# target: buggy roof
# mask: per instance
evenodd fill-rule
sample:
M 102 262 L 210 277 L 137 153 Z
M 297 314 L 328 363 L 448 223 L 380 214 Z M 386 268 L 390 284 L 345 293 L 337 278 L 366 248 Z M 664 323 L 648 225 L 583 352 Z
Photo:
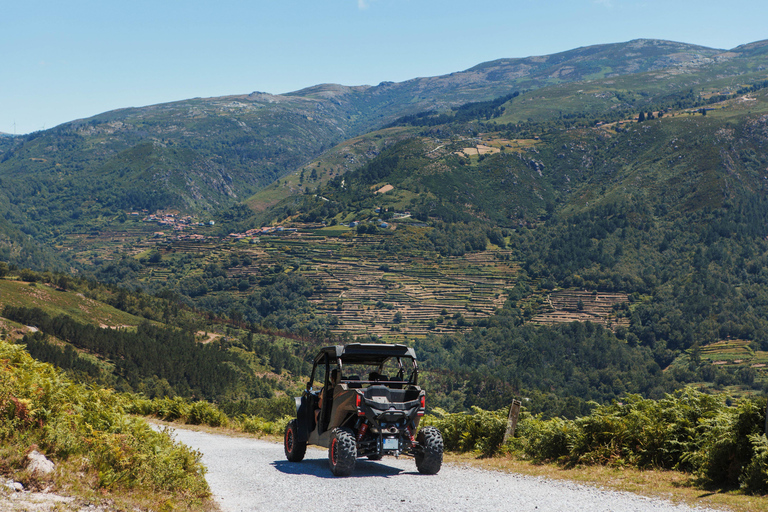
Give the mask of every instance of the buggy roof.
M 313 363 L 317 364 L 324 360 L 326 353 L 332 362 L 340 359 L 346 364 L 365 364 L 378 365 L 390 358 L 404 357 L 416 360 L 415 352 L 412 348 L 399 344 L 372 344 L 353 343 L 345 345 L 337 345 L 322 348 L 316 357 Z

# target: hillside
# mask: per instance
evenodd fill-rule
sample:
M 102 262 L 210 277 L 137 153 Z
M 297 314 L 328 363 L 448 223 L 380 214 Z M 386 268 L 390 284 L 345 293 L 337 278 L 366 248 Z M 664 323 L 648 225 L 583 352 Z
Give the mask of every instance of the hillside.
M 306 220 L 341 226 L 352 220 L 361 222 L 352 232 L 370 236 L 366 245 L 377 252 L 383 269 L 386 255 L 425 254 L 464 258 L 485 253 L 497 261 L 515 262 L 504 272 L 510 292 L 501 312 L 469 321 L 471 305 L 462 311 L 462 322 L 475 328 L 447 336 L 430 336 L 416 344 L 431 364 L 459 371 L 480 371 L 484 376 L 528 387 L 532 368 L 559 368 L 555 355 L 527 359 L 521 354 L 543 353 L 563 329 L 556 326 L 560 318 L 608 326 L 615 343 L 633 345 L 652 357 L 650 387 L 643 392 L 660 393 L 666 379 L 740 389 L 763 389 L 768 381 L 763 362 L 768 336 L 765 281 L 766 251 L 765 154 L 768 114 L 768 90 L 758 87 L 739 92 L 690 108 L 669 108 L 639 123 L 635 117 L 620 124 L 588 122 L 591 127 L 566 129 L 547 121 L 524 128 L 538 133 L 535 139 L 516 139 L 514 126 L 475 121 L 476 137 L 459 136 L 462 125 L 429 125 L 418 137 L 397 143 L 357 170 L 329 181 L 314 194 L 288 200 L 274 212 L 285 223 Z M 752 355 L 738 358 L 739 363 L 722 364 L 717 357 L 691 357 L 697 346 L 724 346 L 728 339 L 741 339 Z M 376 281 L 391 286 L 399 281 L 364 265 L 367 280 L 364 297 L 374 297 Z M 406 332 L 414 321 L 405 304 L 392 301 L 400 320 L 388 324 L 395 333 Z M 533 336 L 528 324 L 555 324 L 540 331 L 542 346 L 519 341 Z M 558 382 L 559 369 L 546 378 L 557 389 L 574 390 L 574 376 Z M 626 378 L 612 375 L 610 390 L 626 389 Z M 617 298 L 601 306 L 589 299 L 594 295 Z M 477 382 L 473 392 L 495 385 L 487 380 Z M 345 292 L 339 294 L 340 311 L 345 311 Z M 407 227 L 415 217 L 424 227 Z M 291 252 L 301 269 L 300 252 Z M 366 331 L 380 329 L 375 319 Z M 644 378 L 635 376 L 632 381 L 636 387 Z M 663 375 L 652 368 L 669 369 Z M 441 323 L 430 326 L 440 333 Z
M 574 50 L 553 56 L 500 60 L 447 76 L 359 87 L 323 85 L 280 96 L 258 94 L 186 101 L 107 113 L 4 143 L 0 165 L 8 263 L 57 270 L 48 253 L 99 282 L 105 303 L 156 323 L 126 323 L 125 343 L 160 343 L 181 349 L 171 357 L 202 368 L 218 379 L 183 377 L 173 368 L 162 378 L 154 361 L 128 362 L 102 341 L 106 327 L 99 327 L 90 344 L 58 331 L 61 324 L 84 333 L 83 318 L 58 319 L 59 311 L 8 310 L 9 317 L 48 326 L 49 335 L 81 352 L 95 351 L 102 364 L 95 378 L 160 395 L 168 392 L 232 402 L 285 392 L 306 369 L 304 358 L 319 341 L 399 340 L 416 345 L 438 404 L 457 412 L 473 405 L 496 409 L 525 394 L 531 411 L 570 416 L 586 413 L 589 399 L 605 403 L 628 392 L 657 397 L 691 382 L 744 394 L 766 388 L 768 375 L 761 365 L 768 347 L 768 312 L 765 181 L 768 104 L 765 41 L 724 52 L 675 43 L 643 40 Z M 726 365 L 700 355 L 702 346 L 726 347 L 728 340 L 739 340 L 754 356 Z M 212 349 L 186 350 L 218 328 Z M 253 373 L 281 375 L 277 381 L 261 382 Z M 212 360 L 202 366 L 197 351 Z
M 198 98 L 172 103 L 117 110 L 6 141 L 0 145 L 0 178 L 3 190 L 14 190 L 11 209 L 36 237 L 49 241 L 57 232 L 78 230 L 82 225 L 102 225 L 123 211 L 173 209 L 188 213 L 216 210 L 232 205 L 304 165 L 338 143 L 383 126 L 401 116 L 427 110 L 442 110 L 468 102 L 486 100 L 515 91 L 531 90 L 556 84 L 635 73 L 675 66 L 689 70 L 732 58 L 730 53 L 672 42 L 640 40 L 622 43 L 583 48 L 549 56 L 499 60 L 441 77 L 418 78 L 404 82 L 355 87 L 321 85 L 281 96 L 259 93 L 217 98 Z
M 502 132 L 494 147 L 480 150 L 489 152 L 531 144 L 524 139 L 532 139 L 542 133 L 599 123 L 608 125 L 637 118 L 639 112 L 682 111 L 708 105 L 738 95 L 739 91 L 763 82 L 768 61 L 765 41 L 745 45 L 728 52 L 704 52 L 682 51 L 687 47 L 664 42 L 640 40 L 621 45 L 608 45 L 576 50 L 548 57 L 501 61 L 479 65 L 466 73 L 479 69 L 491 76 L 491 68 L 500 72 L 506 84 L 515 84 L 514 88 L 496 89 L 499 99 L 478 102 L 479 97 L 459 108 L 425 111 L 404 116 L 391 123 L 389 131 L 406 127 L 431 127 L 432 138 L 438 141 L 462 138 L 470 142 L 460 147 L 483 145 L 477 137 L 477 131 Z M 358 168 L 378 153 L 369 149 L 385 147 L 403 138 L 384 131 L 375 131 L 356 139 L 355 143 L 346 142 L 290 174 L 278 185 L 274 184 L 246 202 L 259 212 L 265 204 L 274 205 L 281 199 L 304 192 L 347 170 Z M 550 79 L 551 70 L 568 69 L 569 80 Z M 320 181 L 300 179 L 303 171 L 307 176 L 320 169 Z M 484 128 L 465 124 L 483 120 L 493 124 Z M 664 60 L 657 53 L 676 47 L 681 52 L 667 54 Z M 522 87 L 521 76 L 534 81 L 528 89 Z M 356 151 L 364 140 L 368 151 Z M 503 97 L 511 90 L 516 90 L 511 99 Z M 340 165 L 338 154 L 346 158 Z
M 146 397 L 173 396 L 205 398 L 222 404 L 235 403 L 247 404 L 256 399 L 268 397 L 295 385 L 295 379 L 306 372 L 303 349 L 294 348 L 291 341 L 274 335 L 246 333 L 217 319 L 209 319 L 177 303 L 161 298 L 99 285 L 95 282 L 69 278 L 66 274 L 38 274 L 27 270 L 0 278 L 0 337 L 24 345 L 35 358 L 55 364 L 77 379 L 126 392 L 142 392 Z

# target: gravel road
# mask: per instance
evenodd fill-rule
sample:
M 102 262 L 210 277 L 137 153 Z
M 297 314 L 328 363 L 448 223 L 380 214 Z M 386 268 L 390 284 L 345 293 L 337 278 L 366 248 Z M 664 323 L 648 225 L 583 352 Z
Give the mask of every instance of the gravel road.
M 710 510 L 677 505 L 628 493 L 602 490 L 573 483 L 479 469 L 462 465 L 445 464 L 438 475 L 428 476 L 418 474 L 413 459 L 386 457 L 378 463 L 359 458 L 353 476 L 345 478 L 333 477 L 328 466 L 327 450 L 309 447 L 302 463 L 290 463 L 285 458 L 281 444 L 250 438 L 231 437 L 173 428 L 173 434 L 177 440 L 203 453 L 203 462 L 208 468 L 207 479 L 216 501 L 224 512 L 275 511 L 345 511 L 354 510 L 395 512 L 400 511 L 533 511 L 537 512 L 666 511 L 682 512 Z

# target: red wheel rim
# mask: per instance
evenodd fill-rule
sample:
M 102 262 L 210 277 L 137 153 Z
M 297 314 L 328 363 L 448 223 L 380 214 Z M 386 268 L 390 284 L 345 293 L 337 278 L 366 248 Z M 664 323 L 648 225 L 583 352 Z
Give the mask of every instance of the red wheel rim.
M 331 447 L 331 460 L 333 465 L 336 465 L 337 461 L 337 440 L 333 439 Z
M 285 446 L 288 452 L 292 451 L 293 443 L 293 436 L 292 429 L 288 429 L 286 433 L 285 440 Z

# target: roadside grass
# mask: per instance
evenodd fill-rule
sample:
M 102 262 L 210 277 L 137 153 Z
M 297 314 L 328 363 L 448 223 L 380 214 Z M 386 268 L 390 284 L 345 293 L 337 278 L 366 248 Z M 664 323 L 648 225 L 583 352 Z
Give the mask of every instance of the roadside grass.
M 482 448 L 488 448 L 487 440 L 500 442 L 507 415 L 476 409 L 473 415 L 462 414 L 427 416 L 422 425 L 442 422 L 441 429 L 447 445 L 458 443 L 463 452 L 451 451 L 445 453 L 444 459 L 446 463 L 558 480 L 572 481 L 580 484 L 667 500 L 672 503 L 742 512 L 758 512 L 766 509 L 768 495 L 747 494 L 741 491 L 706 487 L 704 481 L 691 472 L 667 470 L 659 467 L 641 469 L 633 468 L 627 460 L 621 464 L 619 459 L 614 459 L 612 464 L 567 464 L 551 462 L 537 462 L 517 450 L 490 451 L 494 456 L 483 455 Z M 153 418 L 148 420 L 156 424 L 236 437 L 257 437 L 270 442 L 281 443 L 284 426 L 289 417 L 285 416 L 270 422 L 257 417 L 241 417 L 237 419 L 227 419 L 222 425 L 215 427 L 204 424 L 182 424 L 192 418 L 192 407 L 197 407 L 198 419 L 215 414 L 215 407 L 201 403 L 193 406 L 178 400 L 158 399 L 144 402 L 144 406 L 159 412 L 173 410 L 181 414 L 180 421 L 171 423 Z M 523 426 L 533 418 L 523 417 L 518 427 L 521 432 L 530 430 L 531 425 Z
M 676 504 L 685 504 L 690 506 L 707 507 L 730 510 L 734 512 L 763 512 L 768 506 L 768 496 L 745 495 L 737 492 L 711 491 L 696 487 L 696 480 L 691 474 L 674 471 L 660 470 L 639 470 L 631 468 L 619 468 L 599 465 L 593 466 L 579 466 L 572 468 L 565 468 L 554 463 L 538 464 L 508 455 L 497 456 L 489 458 L 480 458 L 473 454 L 449 452 L 445 454 L 443 461 L 454 464 L 464 464 L 484 469 L 515 473 L 557 480 L 565 480 L 612 490 L 632 493 L 644 496 L 664 499 Z
M 74 383 L 51 365 L 34 360 L 22 347 L 0 339 L 0 473 L 22 483 L 26 489 L 64 493 L 86 503 L 104 505 L 110 510 L 155 510 L 208 511 L 215 510 L 208 486 L 204 479 L 205 469 L 200 460 L 201 454 L 172 441 L 169 435 L 152 430 L 145 421 L 125 414 L 123 398 L 114 392 Z M 26 455 L 35 449 L 49 457 L 57 466 L 52 476 L 39 476 L 26 470 Z
M 61 494 L 72 497 L 85 506 L 78 506 L 75 510 L 83 510 L 90 505 L 102 505 L 106 510 L 127 511 L 137 511 L 141 510 L 154 511 L 197 512 L 220 512 L 220 509 L 212 498 L 203 498 L 171 492 L 143 487 L 128 488 L 120 487 L 107 489 L 100 487 L 98 474 L 89 467 L 89 461 L 84 459 L 59 462 L 52 483 L 52 489 Z

